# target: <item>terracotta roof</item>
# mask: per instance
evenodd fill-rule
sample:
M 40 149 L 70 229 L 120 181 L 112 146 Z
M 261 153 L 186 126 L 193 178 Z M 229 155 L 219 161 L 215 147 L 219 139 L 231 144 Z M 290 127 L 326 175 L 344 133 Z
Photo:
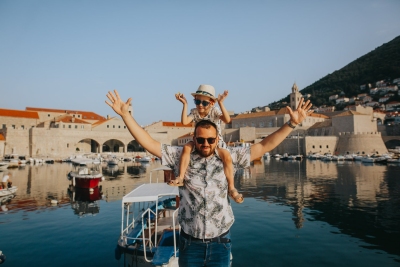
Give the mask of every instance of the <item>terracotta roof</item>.
M 59 113 L 74 114 L 80 114 L 82 115 L 82 119 L 91 120 L 106 120 L 106 118 L 99 115 L 93 112 L 88 111 L 68 110 L 56 109 L 42 108 L 26 107 L 26 110 L 32 111 L 49 112 Z
M 171 127 L 188 127 L 192 128 L 193 127 L 192 123 L 191 123 L 187 125 L 185 125 L 180 122 L 162 122 L 162 126 Z
M 319 113 L 312 113 L 308 116 L 311 117 L 318 118 L 322 118 L 329 119 L 330 117 L 326 115 Z
M 74 123 L 91 124 L 87 122 L 69 115 L 63 115 L 61 116 L 60 116 L 56 118 L 52 121 L 58 122 L 69 123 Z
M 5 139 L 4 135 L 0 133 L 0 141 L 6 140 Z
M 265 112 L 259 112 L 244 114 L 240 114 L 233 118 L 232 119 L 232 120 L 237 119 L 256 118 L 259 117 L 264 117 L 273 116 L 289 114 L 288 113 L 286 108 L 282 108 L 278 110 L 269 111 Z M 325 115 L 318 113 L 313 113 L 309 115 L 310 117 L 319 118 L 323 118 L 328 119 L 329 117 Z
M 115 117 L 112 118 L 100 121 L 98 121 L 92 124 L 93 127 L 96 127 L 111 120 L 115 118 Z
M 0 116 L 11 117 L 26 118 L 35 119 L 39 119 L 38 113 L 37 112 L 18 110 L 4 109 L 0 109 Z
M 273 116 L 277 115 L 277 112 L 279 111 L 267 111 L 263 112 L 259 112 L 243 114 L 239 114 L 235 117 L 231 119 L 233 120 L 238 119 L 253 118 L 260 117 Z

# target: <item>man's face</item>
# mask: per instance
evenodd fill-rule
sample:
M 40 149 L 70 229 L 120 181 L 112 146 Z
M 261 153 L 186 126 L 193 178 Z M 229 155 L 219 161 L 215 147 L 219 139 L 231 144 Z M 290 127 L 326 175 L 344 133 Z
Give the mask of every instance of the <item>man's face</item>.
M 195 134 L 194 141 L 196 150 L 201 156 L 206 157 L 207 157 L 213 154 L 217 145 L 218 141 L 217 130 L 213 127 L 206 128 L 198 127 Z M 214 143 L 213 144 L 209 144 L 207 138 L 216 138 Z M 205 139 L 203 144 L 199 143 L 196 138 L 203 138 Z

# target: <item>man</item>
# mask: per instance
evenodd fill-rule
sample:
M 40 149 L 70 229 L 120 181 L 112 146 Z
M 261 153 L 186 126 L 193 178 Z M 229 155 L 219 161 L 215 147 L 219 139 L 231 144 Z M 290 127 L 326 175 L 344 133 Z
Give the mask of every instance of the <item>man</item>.
M 2 188 L 4 189 L 8 189 L 6 188 L 11 187 L 12 183 L 11 178 L 10 180 L 10 176 L 12 176 L 10 172 L 9 173 L 3 176 L 2 181 Z
M 229 230 L 235 220 L 227 195 L 227 182 L 224 174 L 223 163 L 216 153 L 215 149 L 218 143 L 217 130 L 215 124 L 209 121 L 201 121 L 196 124 L 193 141 L 195 148 L 190 157 L 190 164 L 184 176 L 184 185 L 180 189 L 180 197 L 179 221 L 181 228 L 179 247 L 179 266 L 230 266 L 231 241 Z M 161 144 L 155 140 L 142 128 L 136 122 L 129 112 L 131 97 L 124 103 L 115 89 L 114 94 L 110 92 L 106 95 L 111 102 L 105 101 L 124 121 L 130 132 L 137 142 L 152 154 L 162 159 L 162 163 L 177 171 L 180 157 L 181 148 Z M 289 122 L 260 142 L 249 147 L 231 148 L 232 161 L 236 168 L 241 168 L 249 166 L 250 162 L 270 151 L 285 139 L 288 134 L 312 112 L 310 100 L 304 103 L 302 98 L 298 108 L 294 111 L 287 107 L 290 117 Z

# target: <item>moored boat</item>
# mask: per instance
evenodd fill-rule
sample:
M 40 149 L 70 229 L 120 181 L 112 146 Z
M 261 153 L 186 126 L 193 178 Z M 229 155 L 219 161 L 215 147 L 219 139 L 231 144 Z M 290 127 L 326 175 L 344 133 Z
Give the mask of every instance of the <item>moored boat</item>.
M 4 170 L 8 168 L 9 164 L 8 162 L 2 161 L 0 163 L 0 170 Z
M 147 156 L 146 156 L 139 158 L 139 162 L 151 162 L 151 160 L 152 162 L 151 157 Z
M 81 165 L 76 169 L 78 170 L 71 171 L 68 173 L 67 178 L 72 182 L 72 186 L 74 186 L 82 188 L 94 188 L 98 186 L 100 181 L 104 180 L 103 174 L 99 171 L 99 169 L 98 165 L 93 165 L 93 167 L 89 169 L 87 166 L 83 166 Z
M 11 187 L 4 189 L 0 189 L 0 197 L 4 197 L 6 196 L 15 194 L 17 190 L 17 187 L 15 186 L 11 186 Z
M 141 185 L 123 197 L 122 202 L 122 216 L 121 233 L 117 243 L 115 256 L 118 261 L 123 253 L 128 262 L 139 262 L 141 266 L 150 266 L 177 267 L 179 254 L 177 243 L 179 239 L 179 227 L 177 217 L 179 203 L 176 198 L 179 194 L 178 187 L 172 187 L 163 182 L 161 183 L 151 183 L 150 179 L 150 183 Z M 155 170 L 163 170 L 166 168 L 160 168 Z

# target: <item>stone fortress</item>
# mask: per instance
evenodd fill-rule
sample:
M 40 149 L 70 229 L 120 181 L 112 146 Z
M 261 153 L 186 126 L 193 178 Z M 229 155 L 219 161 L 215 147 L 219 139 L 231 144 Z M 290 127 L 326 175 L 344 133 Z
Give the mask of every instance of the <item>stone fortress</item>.
M 92 153 L 118 153 L 122 155 L 131 155 L 145 152 L 133 138 L 122 121 L 119 117 L 103 117 L 92 112 L 83 111 L 26 107 L 26 110 L 20 110 L 0 109 L 0 157 L 9 154 L 17 154 L 29 157 L 50 157 L 56 159 L 62 159 L 75 154 Z M 330 113 L 314 113 L 295 129 L 289 137 L 271 153 L 307 154 L 312 153 L 330 153 L 334 154 L 361 153 L 365 154 L 380 153 L 386 153 L 387 149 L 378 130 L 377 119 L 383 121 L 384 114 L 375 113 L 371 107 L 355 106 L 353 110 Z M 223 136 L 226 142 L 232 145 L 238 145 L 258 142 L 282 126 L 290 117 L 285 108 L 278 110 L 265 110 L 257 112 L 234 115 L 230 124 L 224 125 Z M 193 125 L 183 125 L 179 122 L 168 122 L 158 121 L 143 128 L 154 138 L 163 143 L 175 145 L 182 145 L 192 138 Z M 296 108 L 302 96 L 294 83 L 290 97 L 290 106 L 292 110 Z

